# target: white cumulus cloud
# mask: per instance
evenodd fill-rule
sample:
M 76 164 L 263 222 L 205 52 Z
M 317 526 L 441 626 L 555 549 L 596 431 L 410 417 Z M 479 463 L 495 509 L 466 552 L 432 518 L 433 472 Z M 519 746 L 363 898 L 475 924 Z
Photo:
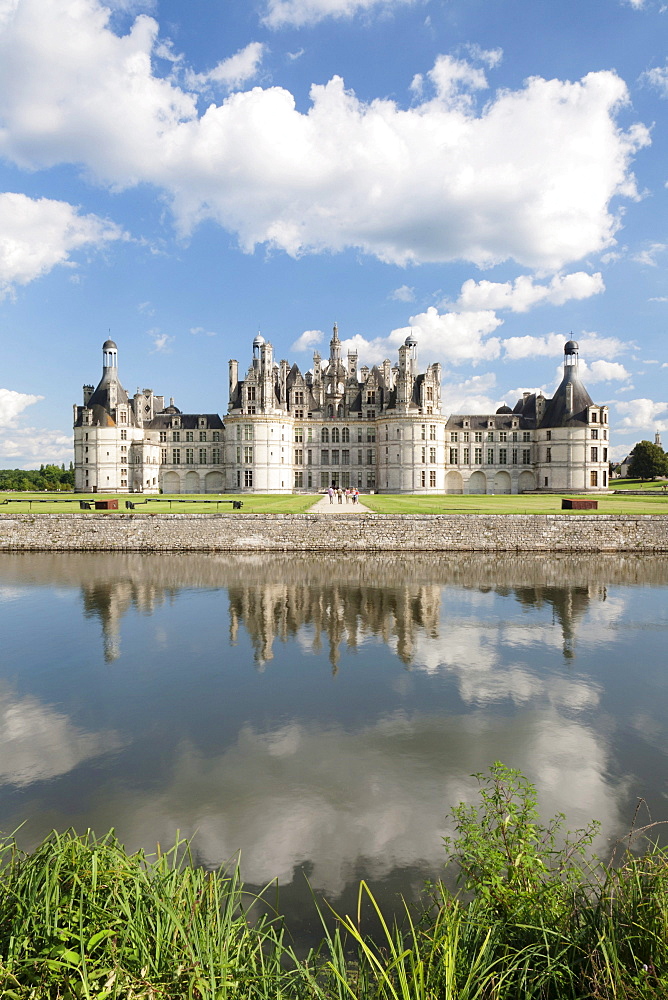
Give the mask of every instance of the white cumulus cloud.
M 484 280 L 477 282 L 472 279 L 467 280 L 462 286 L 456 305 L 457 309 L 507 309 L 518 313 L 525 312 L 537 305 L 547 303 L 559 306 L 570 300 L 581 300 L 602 292 L 605 288 L 601 273 L 589 274 L 581 271 L 565 275 L 555 275 L 547 285 L 538 284 L 531 276 L 523 275 L 512 281 L 501 283 Z
M 298 351 L 305 351 L 310 349 L 323 341 L 324 335 L 322 331 L 318 330 L 307 330 L 300 335 L 291 346 L 291 350 Z
M 389 11 L 399 6 L 415 2 L 415 0 L 268 0 L 263 20 L 266 25 L 272 28 L 311 26 L 327 18 L 350 18 L 359 13 L 370 12 L 374 9 Z
M 24 285 L 46 274 L 58 265 L 68 264 L 72 267 L 72 254 L 84 248 L 98 248 L 111 241 L 123 238 L 123 232 L 117 225 L 93 215 L 80 215 L 75 207 L 65 202 L 44 198 L 34 199 L 20 193 L 0 193 L 0 298 L 9 293 L 17 285 Z
M 12 425 L 21 412 L 29 406 L 43 399 L 42 396 L 20 392 L 3 388 L 0 388 L 0 427 L 7 427 Z
M 618 380 L 627 380 L 631 375 L 621 363 L 602 360 L 596 360 L 589 364 L 581 363 L 582 371 L 582 377 L 587 383 L 592 384 L 600 382 Z
M 188 86 L 196 90 L 207 90 L 213 85 L 219 85 L 230 90 L 239 87 L 255 77 L 259 70 L 265 50 L 264 44 L 257 42 L 253 42 L 232 56 L 220 62 L 210 71 L 203 73 L 187 72 L 186 77 Z
M 122 38 L 110 30 L 110 11 L 97 0 L 12 0 L 0 21 L 0 154 L 21 167 L 43 168 L 62 163 L 82 164 L 89 176 L 116 189 L 140 183 L 152 184 L 169 197 L 180 232 L 187 233 L 203 219 L 212 219 L 236 235 L 244 251 L 264 243 L 293 255 L 356 248 L 392 263 L 467 260 L 482 266 L 513 258 L 523 266 L 552 271 L 613 245 L 620 220 L 610 206 L 613 198 L 637 196 L 630 160 L 649 139 L 645 127 L 620 128 L 616 115 L 628 98 L 624 81 L 612 71 L 593 72 L 576 82 L 530 78 L 521 88 L 492 93 L 482 108 L 461 100 L 462 87 L 471 95 L 484 86 L 484 75 L 473 65 L 436 60 L 432 72 L 437 94 L 406 108 L 391 100 L 360 101 L 338 76 L 311 89 L 309 109 L 298 111 L 293 94 L 281 87 L 237 91 L 198 114 L 197 95 L 152 72 L 159 30 L 156 20 L 141 14 Z M 274 3 L 272 16 L 356 12 L 362 4 L 340 0 Z M 493 60 L 479 52 L 477 59 L 489 66 Z
M 620 428 L 626 430 L 655 430 L 664 431 L 668 430 L 668 402 L 656 402 L 646 397 L 616 403 L 616 408 L 618 412 L 625 415 L 621 421 Z
M 539 356 L 551 356 L 563 354 L 564 345 L 566 341 L 572 339 L 572 334 L 563 334 L 552 333 L 542 336 L 533 336 L 529 335 L 505 338 L 502 342 L 505 357 L 511 360 L 517 360 Z M 578 337 L 579 351 L 581 357 L 586 355 L 590 357 L 596 354 L 605 359 L 610 359 L 615 357 L 626 350 L 628 346 L 618 339 L 613 337 L 602 337 L 593 332 L 583 334 Z

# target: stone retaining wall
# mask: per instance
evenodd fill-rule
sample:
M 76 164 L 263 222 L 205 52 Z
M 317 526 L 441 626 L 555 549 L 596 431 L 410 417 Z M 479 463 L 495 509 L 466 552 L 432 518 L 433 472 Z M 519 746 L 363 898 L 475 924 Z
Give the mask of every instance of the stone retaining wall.
M 404 515 L 361 513 L 354 515 L 319 514 L 115 513 L 78 513 L 0 514 L 0 551 L 297 551 L 546 551 L 579 552 L 668 552 L 668 515 L 468 515 L 464 514 Z

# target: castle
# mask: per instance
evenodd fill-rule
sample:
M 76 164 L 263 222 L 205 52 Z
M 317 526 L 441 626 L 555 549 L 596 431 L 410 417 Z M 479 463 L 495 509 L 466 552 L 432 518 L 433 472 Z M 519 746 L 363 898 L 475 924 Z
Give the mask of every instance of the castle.
M 423 373 L 418 370 L 417 342 L 411 334 L 398 350 L 398 362 L 358 368 L 357 352 L 348 352 L 345 361 L 335 325 L 328 360 L 315 353 L 312 368 L 304 374 L 285 360 L 274 362 L 272 345 L 259 335 L 253 341 L 251 365 L 240 380 L 238 361 L 229 361 L 229 405 L 224 421 L 218 414 L 186 414 L 150 389 L 138 390 L 131 399 L 118 378 L 118 347 L 110 339 L 103 344 L 103 374 L 98 386 L 84 385 L 82 405 L 74 405 L 75 490 L 85 492 L 194 494 L 205 493 L 282 493 L 319 491 L 331 485 L 388 493 L 514 494 L 529 491 L 594 491 L 608 489 L 608 408 L 592 401 L 578 374 L 578 344 L 570 339 L 564 346 L 564 377 L 552 398 L 526 392 L 513 408 L 503 405 L 493 415 L 442 415 L 441 410 L 441 365 L 431 363 Z

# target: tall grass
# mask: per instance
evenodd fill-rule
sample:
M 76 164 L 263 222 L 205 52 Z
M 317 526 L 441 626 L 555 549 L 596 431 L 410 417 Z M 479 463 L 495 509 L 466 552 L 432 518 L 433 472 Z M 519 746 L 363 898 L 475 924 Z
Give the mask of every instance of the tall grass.
M 488 775 L 480 775 L 480 805 L 461 805 L 452 810 L 457 836 L 446 844 L 449 863 L 456 866 L 463 887 L 455 893 L 442 880 L 426 885 L 419 904 L 391 920 L 384 915 L 366 882 L 360 883 L 356 914 L 338 917 L 313 900 L 322 921 L 322 944 L 298 959 L 281 920 L 262 902 L 244 892 L 236 870 L 208 872 L 194 866 L 185 842 L 157 855 L 128 854 L 114 836 L 53 834 L 31 854 L 23 854 L 10 836 L 0 846 L 0 996 L 12 1000 L 114 1000 L 403 1000 L 657 1000 L 668 997 L 668 853 L 654 842 L 639 852 L 629 840 L 612 863 L 599 861 L 589 852 L 593 828 L 565 835 L 559 817 L 545 825 L 539 819 L 533 786 L 517 773 L 496 763 Z

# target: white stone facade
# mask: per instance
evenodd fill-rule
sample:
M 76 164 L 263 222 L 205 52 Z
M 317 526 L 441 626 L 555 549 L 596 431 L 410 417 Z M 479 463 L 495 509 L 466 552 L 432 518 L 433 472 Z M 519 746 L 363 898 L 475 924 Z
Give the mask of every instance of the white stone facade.
M 103 347 L 103 377 L 98 387 L 84 386 L 84 406 L 75 406 L 75 487 L 76 491 L 146 493 L 269 493 L 316 492 L 331 485 L 392 493 L 520 493 L 526 491 L 596 491 L 608 488 L 608 407 L 594 404 L 578 377 L 578 345 L 570 340 L 565 346 L 564 378 L 552 399 L 526 392 L 513 409 L 506 406 L 489 415 L 442 415 L 440 397 L 441 366 L 434 363 L 419 373 L 416 341 L 410 336 L 399 350 L 398 362 L 358 369 L 357 353 L 350 352 L 344 362 L 336 326 L 326 362 L 316 352 L 312 369 L 304 374 L 286 361 L 274 362 L 272 346 L 259 336 L 254 339 L 252 362 L 241 380 L 237 360 L 229 363 L 229 408 L 224 423 L 217 414 L 184 414 L 147 388 L 130 399 L 118 380 L 116 344 L 108 340 Z

